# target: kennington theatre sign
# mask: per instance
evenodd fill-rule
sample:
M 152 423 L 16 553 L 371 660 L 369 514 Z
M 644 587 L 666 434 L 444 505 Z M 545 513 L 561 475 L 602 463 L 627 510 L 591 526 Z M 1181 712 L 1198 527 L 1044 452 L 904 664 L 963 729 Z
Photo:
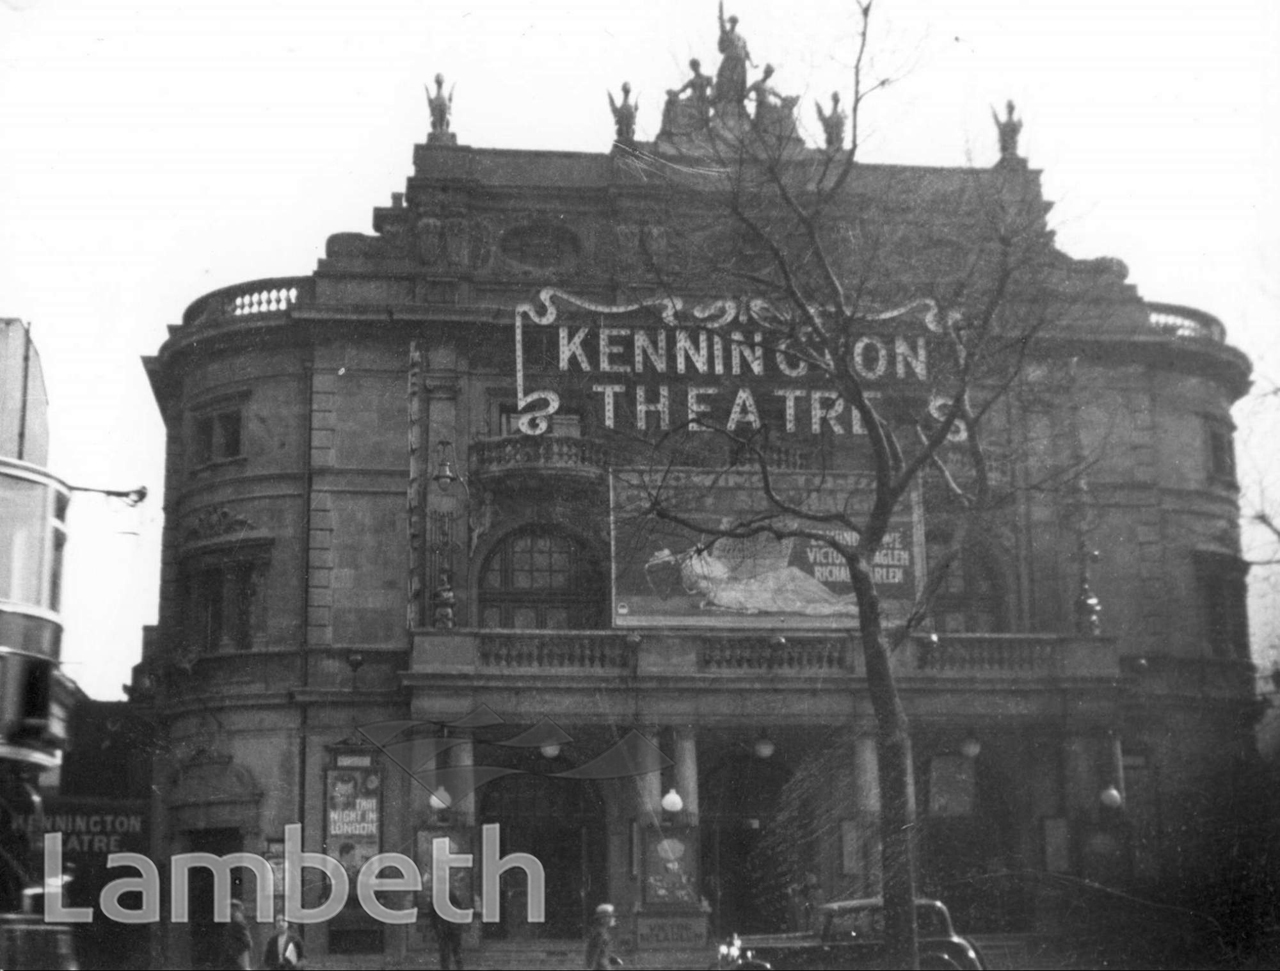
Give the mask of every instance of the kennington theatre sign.
M 598 400 L 605 427 L 622 430 L 624 414 L 634 430 L 642 433 L 680 428 L 709 431 L 712 427 L 742 433 L 764 425 L 793 435 L 858 434 L 858 420 L 835 391 L 814 385 L 808 362 L 777 346 L 777 336 L 789 326 L 786 317 L 763 300 L 724 298 L 688 304 L 678 296 L 622 305 L 601 305 L 553 288 L 543 288 L 536 303 L 521 303 L 515 311 L 516 371 L 520 429 L 526 434 L 542 435 L 561 406 L 561 384 L 582 387 Z M 854 368 L 870 389 L 893 387 L 925 393 L 930 379 L 929 338 L 941 331 L 938 308 L 932 300 L 922 299 L 863 317 L 870 328 L 852 346 Z M 531 375 L 558 387 L 526 390 Z
M 567 395 L 614 433 L 651 438 L 663 432 L 723 430 L 742 437 L 767 428 L 801 444 L 806 436 L 838 437 L 861 434 L 857 416 L 811 365 L 779 348 L 775 338 L 788 322 L 761 300 L 718 299 L 689 305 L 675 297 L 625 305 L 602 305 L 547 287 L 534 302 L 519 305 L 515 317 L 519 429 L 540 436 L 552 427 Z M 610 478 L 613 620 L 616 626 L 846 627 L 856 623 L 857 609 L 847 565 L 821 537 L 723 536 L 716 531 L 765 510 L 759 471 L 749 468 L 708 470 L 628 467 L 618 462 Z M 873 395 L 891 393 L 924 399 L 931 394 L 929 342 L 941 329 L 935 303 L 921 300 L 864 318 L 870 327 L 851 346 L 856 370 Z M 921 591 L 924 536 L 918 487 L 900 507 L 870 565 L 882 593 L 886 619 L 905 616 Z M 770 469 L 771 487 L 795 507 L 819 513 L 841 508 L 855 520 L 868 511 L 873 488 L 866 471 L 781 468 Z M 682 512 L 680 523 L 648 515 L 659 489 L 664 505 Z M 856 535 L 831 528 L 831 538 L 856 546 Z

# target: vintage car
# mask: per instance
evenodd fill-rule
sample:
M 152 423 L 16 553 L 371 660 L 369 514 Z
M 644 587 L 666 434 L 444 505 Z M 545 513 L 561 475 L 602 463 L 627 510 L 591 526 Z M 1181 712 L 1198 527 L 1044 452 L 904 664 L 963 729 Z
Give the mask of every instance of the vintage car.
M 832 902 L 821 906 L 814 912 L 814 926 L 810 931 L 738 937 L 720 945 L 718 955 L 711 967 L 717 969 L 867 969 L 895 967 L 896 963 L 884 940 L 883 899 L 877 897 Z M 965 971 L 982 971 L 985 966 L 978 950 L 972 942 L 956 934 L 946 907 L 937 900 L 919 899 L 916 904 L 921 969 L 961 969 Z

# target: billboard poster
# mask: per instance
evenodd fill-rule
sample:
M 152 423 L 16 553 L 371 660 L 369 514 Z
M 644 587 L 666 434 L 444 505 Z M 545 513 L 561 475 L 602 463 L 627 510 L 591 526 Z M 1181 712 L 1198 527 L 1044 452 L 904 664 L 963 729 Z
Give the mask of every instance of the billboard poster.
M 326 771 L 326 835 L 325 852 L 343 865 L 352 881 L 352 887 L 364 862 L 380 853 L 381 773 L 366 755 L 348 760 L 363 764 L 339 765 Z
M 847 565 L 819 536 L 777 537 L 765 532 L 739 537 L 716 536 L 716 531 L 764 514 L 763 495 L 758 475 L 746 472 L 665 474 L 656 486 L 645 472 L 615 474 L 611 486 L 611 519 L 613 546 L 613 619 L 615 626 L 784 628 L 846 629 L 857 624 L 858 611 Z M 901 502 L 870 568 L 879 588 L 886 622 L 902 622 L 917 599 L 923 579 L 924 536 L 918 489 Z M 870 477 L 855 473 L 779 473 L 774 484 L 801 508 L 818 512 L 833 512 L 840 503 L 855 521 L 870 507 Z M 810 533 L 824 533 L 856 545 L 857 535 L 839 527 L 786 518 L 774 520 L 782 528 L 801 526 Z M 684 521 L 676 523 L 653 514 L 655 497 Z

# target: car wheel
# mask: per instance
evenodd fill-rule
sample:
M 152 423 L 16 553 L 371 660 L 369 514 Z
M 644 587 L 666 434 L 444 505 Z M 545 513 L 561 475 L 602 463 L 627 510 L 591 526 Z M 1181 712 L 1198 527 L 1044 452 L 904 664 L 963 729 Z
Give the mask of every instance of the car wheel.
M 945 954 L 935 952 L 921 955 L 919 966 L 922 971 L 960 971 L 960 966 L 951 958 Z

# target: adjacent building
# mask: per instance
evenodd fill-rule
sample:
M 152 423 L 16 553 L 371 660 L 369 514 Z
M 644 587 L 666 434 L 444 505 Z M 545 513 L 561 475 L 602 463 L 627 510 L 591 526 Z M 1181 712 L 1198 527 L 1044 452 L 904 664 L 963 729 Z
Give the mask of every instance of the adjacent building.
M 27 958 L 52 960 L 65 937 L 41 926 L 30 912 L 37 908 L 45 885 L 40 842 L 27 831 L 26 820 L 41 813 L 40 776 L 60 765 L 74 688 L 59 669 L 61 646 L 61 580 L 69 491 L 67 485 L 48 471 L 48 400 L 38 353 L 25 322 L 7 317 L 0 320 L 0 936 L 0 958 L 10 967 Z
M 459 146 L 440 105 L 405 190 L 373 213 L 373 234 L 336 233 L 313 274 L 244 282 L 197 298 L 146 367 L 168 432 L 161 605 L 131 692 L 165 729 L 154 778 L 153 854 L 250 851 L 278 859 L 288 825 L 301 823 L 303 846 L 356 868 L 378 852 L 402 852 L 426 867 L 434 838 L 480 855 L 485 826 L 499 824 L 501 854 L 533 853 L 546 873 L 546 922 L 529 923 L 524 875 L 502 877 L 500 917 L 477 930 L 485 941 L 578 939 L 598 902 L 613 901 L 638 947 L 692 946 L 713 933 L 786 922 L 788 877 L 766 867 L 768 835 L 796 780 L 833 745 L 845 746 L 826 793 L 808 791 L 798 882 L 824 894 L 875 892 L 878 876 L 874 727 L 846 580 L 818 541 L 731 545 L 696 527 L 747 502 L 752 483 L 689 455 L 671 466 L 689 501 L 687 522 L 650 519 L 615 446 L 620 432 L 661 433 L 696 418 L 753 431 L 773 422 L 776 469 L 791 482 L 856 495 L 861 440 L 842 403 L 752 338 L 750 296 L 706 287 L 637 299 L 632 270 L 678 247 L 669 184 L 652 173 L 697 156 L 696 119 L 731 113 L 674 95 L 657 142 L 636 144 L 622 105 L 614 150 L 597 154 Z M 921 627 L 892 656 L 913 732 L 922 878 L 972 929 L 1028 930 L 1054 920 L 1056 875 L 1166 894 L 1221 877 L 1233 806 L 1221 797 L 1252 752 L 1253 670 L 1248 657 L 1231 406 L 1248 388 L 1250 365 L 1209 313 L 1145 301 L 1118 259 L 1074 260 L 1057 251 L 1031 306 L 1054 309 L 1003 412 L 1001 470 L 1016 497 L 968 545 Z M 1002 161 L 987 170 L 861 165 L 833 203 L 872 223 L 905 226 L 865 366 L 886 391 L 928 383 L 931 296 L 965 272 L 964 224 L 1014 197 L 1044 225 L 1039 175 L 1016 156 L 1016 129 L 1001 129 Z M 890 611 L 912 603 L 959 519 L 927 480 L 903 502 L 877 566 Z M 354 906 L 306 932 L 313 953 L 424 947 L 417 928 L 379 923 Z M 193 888 L 193 924 L 166 926 L 168 956 L 181 962 L 211 952 L 212 883 Z M 797 142 L 785 150 L 797 166 L 826 156 Z M 792 105 L 768 101 L 769 125 L 784 127 Z M 58 490 L 49 483 L 45 523 L 56 534 Z M 303 887 L 310 906 L 327 894 L 319 878 Z M 1050 482 L 1065 458 L 1078 474 Z

